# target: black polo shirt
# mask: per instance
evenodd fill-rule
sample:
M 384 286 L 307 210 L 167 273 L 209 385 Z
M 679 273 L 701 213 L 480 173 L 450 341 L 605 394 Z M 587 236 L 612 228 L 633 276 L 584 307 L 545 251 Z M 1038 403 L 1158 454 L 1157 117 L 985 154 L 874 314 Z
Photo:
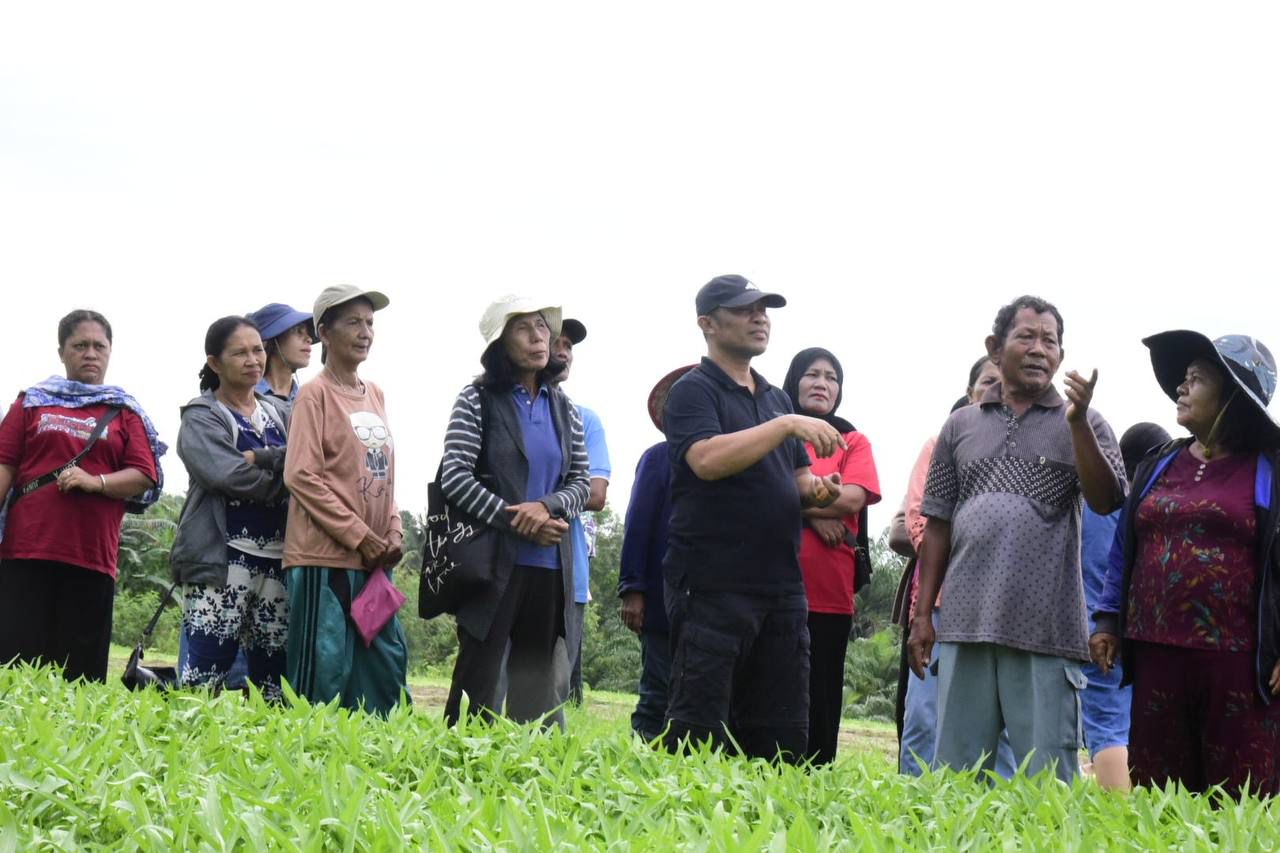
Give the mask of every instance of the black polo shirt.
M 668 549 L 664 562 L 665 580 L 674 586 L 702 591 L 723 590 L 767 594 L 803 592 L 803 582 L 798 560 L 801 529 L 801 501 L 795 482 L 795 470 L 811 464 L 802 442 L 790 437 L 746 471 L 717 481 L 700 480 L 684 460 L 689 447 L 699 440 L 748 429 L 793 411 L 789 398 L 752 369 L 756 388 L 755 395 L 729 377 L 721 368 L 704 356 L 700 364 L 674 384 L 664 406 L 663 421 L 672 463 L 672 509 Z

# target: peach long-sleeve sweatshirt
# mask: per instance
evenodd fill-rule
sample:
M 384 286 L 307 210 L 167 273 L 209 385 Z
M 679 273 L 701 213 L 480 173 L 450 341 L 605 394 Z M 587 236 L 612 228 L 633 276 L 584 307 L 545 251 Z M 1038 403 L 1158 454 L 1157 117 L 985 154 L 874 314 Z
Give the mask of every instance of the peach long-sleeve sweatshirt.
M 301 388 L 294 403 L 284 475 L 291 496 L 283 559 L 283 567 L 308 566 L 354 569 L 364 568 L 357 547 L 370 530 L 385 538 L 391 530 L 403 534 L 394 495 L 395 466 L 394 443 L 388 427 L 382 390 L 369 381 L 363 394 L 342 387 L 323 372 Z

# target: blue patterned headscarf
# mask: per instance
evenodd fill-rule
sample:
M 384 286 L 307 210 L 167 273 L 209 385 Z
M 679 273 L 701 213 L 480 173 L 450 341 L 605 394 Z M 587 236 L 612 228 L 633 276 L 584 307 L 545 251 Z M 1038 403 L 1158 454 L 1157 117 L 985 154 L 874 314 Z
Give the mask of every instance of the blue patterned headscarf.
M 163 489 L 164 479 L 160 459 L 167 452 L 168 446 L 161 441 L 153 423 L 140 405 L 133 397 L 117 386 L 85 384 L 57 376 L 52 376 L 47 379 L 28 388 L 24 393 L 23 408 L 54 406 L 74 409 L 97 405 L 115 406 L 128 409 L 141 419 L 155 463 L 157 478 L 156 484 L 141 495 L 125 500 L 126 508 L 129 512 L 140 513 L 160 499 Z

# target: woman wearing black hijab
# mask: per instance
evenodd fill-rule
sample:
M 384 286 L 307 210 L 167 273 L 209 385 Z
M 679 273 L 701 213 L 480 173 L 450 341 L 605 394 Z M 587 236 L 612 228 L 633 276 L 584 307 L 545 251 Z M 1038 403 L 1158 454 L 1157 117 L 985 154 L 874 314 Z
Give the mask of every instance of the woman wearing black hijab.
M 809 606 L 810 660 L 810 713 L 808 758 L 815 764 L 831 763 L 835 757 L 842 707 L 845 657 L 854 613 L 855 544 L 861 511 L 881 498 L 870 442 L 847 421 L 834 414 L 842 399 L 843 370 L 838 359 L 825 348 L 809 348 L 795 355 L 783 384 L 796 412 L 825 420 L 841 433 L 848 448 L 824 459 L 805 446 L 813 462 L 811 470 L 816 477 L 840 473 L 842 486 L 840 499 L 826 508 L 803 510 L 805 521 L 801 542 L 800 561 Z

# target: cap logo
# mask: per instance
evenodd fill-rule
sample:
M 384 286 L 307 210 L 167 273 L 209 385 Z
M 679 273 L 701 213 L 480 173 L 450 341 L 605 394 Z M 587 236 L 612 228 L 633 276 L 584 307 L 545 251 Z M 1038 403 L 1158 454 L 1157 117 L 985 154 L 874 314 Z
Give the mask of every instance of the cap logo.
M 758 291 L 759 289 L 754 283 L 750 281 L 746 281 L 744 288 L 746 290 Z

